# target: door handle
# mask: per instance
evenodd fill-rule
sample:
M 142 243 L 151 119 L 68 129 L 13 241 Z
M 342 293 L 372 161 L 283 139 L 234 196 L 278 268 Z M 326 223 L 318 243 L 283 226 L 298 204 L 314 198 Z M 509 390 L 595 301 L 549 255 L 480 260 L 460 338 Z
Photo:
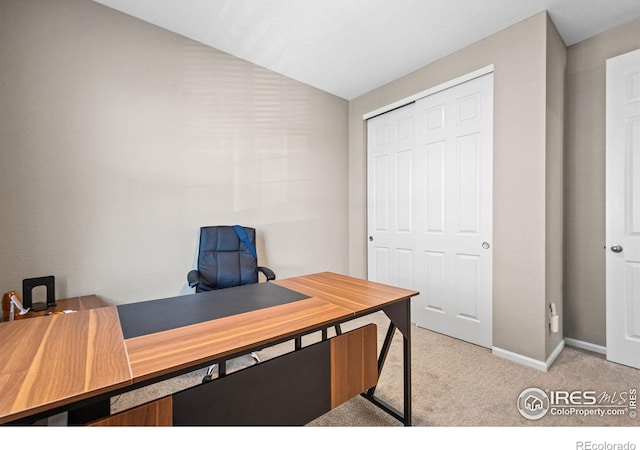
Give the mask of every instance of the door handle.
M 623 247 L 617 244 L 611 247 L 611 251 L 615 253 L 621 253 L 623 251 Z

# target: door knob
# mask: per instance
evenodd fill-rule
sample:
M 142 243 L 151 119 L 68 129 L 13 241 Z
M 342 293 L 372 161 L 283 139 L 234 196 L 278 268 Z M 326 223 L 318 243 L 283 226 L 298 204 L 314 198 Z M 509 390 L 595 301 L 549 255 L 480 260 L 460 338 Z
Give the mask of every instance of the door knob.
M 373 241 L 373 236 L 369 236 L 369 241 Z
M 482 248 L 484 249 L 488 249 L 490 248 L 490 244 L 486 241 L 482 243 Z
M 611 251 L 613 251 L 615 253 L 621 253 L 623 250 L 622 246 L 618 245 L 615 245 L 611 247 Z

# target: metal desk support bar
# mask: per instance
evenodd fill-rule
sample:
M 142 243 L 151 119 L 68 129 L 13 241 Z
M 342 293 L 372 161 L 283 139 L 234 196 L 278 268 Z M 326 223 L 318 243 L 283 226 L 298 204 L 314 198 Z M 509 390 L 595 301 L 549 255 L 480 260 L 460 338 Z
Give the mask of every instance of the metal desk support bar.
M 410 302 L 408 298 L 406 301 L 392 305 L 383 309 L 385 313 L 391 321 L 378 360 L 378 373 L 381 374 L 396 328 L 403 334 L 403 372 L 404 410 L 402 413 L 384 401 L 375 396 L 375 386 L 361 395 L 365 398 L 401 422 L 406 426 L 411 426 L 412 422 L 411 413 L 411 337 Z

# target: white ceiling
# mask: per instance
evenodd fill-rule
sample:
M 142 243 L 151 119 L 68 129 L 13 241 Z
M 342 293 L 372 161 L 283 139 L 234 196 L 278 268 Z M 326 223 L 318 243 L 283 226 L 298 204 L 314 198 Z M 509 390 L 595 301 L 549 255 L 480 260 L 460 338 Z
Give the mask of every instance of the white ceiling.
M 640 0 L 93 0 L 102 4 L 349 100 L 391 81 L 543 10 L 548 11 L 566 44 L 570 45 L 640 16 Z

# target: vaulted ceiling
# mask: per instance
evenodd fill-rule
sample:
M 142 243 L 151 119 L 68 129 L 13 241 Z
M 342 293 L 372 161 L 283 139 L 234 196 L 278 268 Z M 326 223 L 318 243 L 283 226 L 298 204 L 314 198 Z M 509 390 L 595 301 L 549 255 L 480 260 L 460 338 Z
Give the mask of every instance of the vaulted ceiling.
M 537 13 L 547 10 L 567 46 L 588 38 L 640 16 L 640 0 L 93 0 L 99 3 L 349 100 L 367 92 Z

